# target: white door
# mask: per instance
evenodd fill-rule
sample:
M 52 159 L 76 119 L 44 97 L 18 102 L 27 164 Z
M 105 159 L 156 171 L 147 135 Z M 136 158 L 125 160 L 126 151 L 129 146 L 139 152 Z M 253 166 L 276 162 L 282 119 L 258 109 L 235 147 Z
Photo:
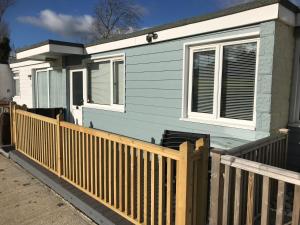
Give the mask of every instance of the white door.
M 82 106 L 84 103 L 84 91 L 86 75 L 86 70 L 71 70 L 70 73 L 70 106 L 71 116 L 73 117 L 74 121 L 75 124 L 82 125 Z

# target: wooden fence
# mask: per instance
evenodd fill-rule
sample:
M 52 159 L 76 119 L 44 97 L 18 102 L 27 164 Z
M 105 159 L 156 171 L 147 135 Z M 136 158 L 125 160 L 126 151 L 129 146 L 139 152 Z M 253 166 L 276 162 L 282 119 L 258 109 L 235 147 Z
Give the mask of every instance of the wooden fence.
M 167 224 L 188 225 L 205 224 L 207 211 L 209 137 L 197 141 L 195 145 L 188 142 L 181 144 L 179 151 L 103 131 L 87 128 L 62 121 L 60 116 L 53 119 L 27 112 L 12 104 L 12 141 L 17 150 L 51 171 L 122 216 L 134 224 L 145 224 L 158 225 Z
M 285 166 L 287 146 L 287 134 L 281 134 L 265 139 L 261 140 L 255 146 L 255 143 L 241 147 L 247 152 L 243 154 L 233 151 L 233 154 L 238 154 L 240 157 L 232 156 L 219 151 L 212 151 L 211 155 L 212 159 L 211 189 L 210 210 L 210 225 L 229 224 L 239 225 L 244 224 L 250 225 L 259 224 L 263 225 L 272 224 L 280 225 L 285 224 L 300 225 L 300 174 L 295 172 L 290 171 L 274 166 Z M 240 156 L 249 157 L 248 161 Z
M 257 162 L 263 163 L 265 164 L 282 168 L 286 168 L 286 164 L 288 147 L 288 131 L 285 129 L 281 129 L 278 133 L 262 139 L 231 149 L 228 151 L 218 150 L 222 154 L 226 154 Z

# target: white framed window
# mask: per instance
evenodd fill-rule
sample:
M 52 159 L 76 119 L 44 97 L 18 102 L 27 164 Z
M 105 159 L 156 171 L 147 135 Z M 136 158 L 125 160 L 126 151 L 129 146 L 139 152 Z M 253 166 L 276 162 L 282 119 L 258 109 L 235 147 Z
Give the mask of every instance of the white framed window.
M 226 126 L 249 129 L 255 129 L 256 117 L 255 109 L 256 101 L 256 86 L 258 62 L 258 58 L 259 38 L 244 40 L 218 43 L 207 45 L 190 46 L 187 48 L 188 52 L 188 63 L 186 63 L 188 70 L 186 70 L 184 90 L 184 99 L 183 120 Z
M 19 73 L 14 73 L 13 79 L 14 79 L 15 96 L 18 97 L 21 95 L 20 90 L 20 78 Z
M 62 77 L 62 69 L 48 68 L 46 69 L 40 69 L 35 71 L 34 87 L 35 97 L 35 104 L 37 108 L 62 107 L 65 103 L 65 82 L 63 78 Z
M 120 57 L 113 56 L 115 57 L 107 57 L 95 60 L 88 66 L 87 85 L 87 95 L 84 106 L 93 108 L 97 108 L 107 110 L 123 112 L 125 111 L 125 63 L 124 56 L 118 56 Z

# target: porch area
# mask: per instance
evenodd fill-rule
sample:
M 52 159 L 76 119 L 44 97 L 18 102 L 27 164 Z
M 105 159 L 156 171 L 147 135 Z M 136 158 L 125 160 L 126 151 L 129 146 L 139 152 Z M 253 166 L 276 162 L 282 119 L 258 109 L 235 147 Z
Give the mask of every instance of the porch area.
M 176 224 L 180 225 L 207 224 L 213 225 L 226 224 L 245 224 L 249 225 L 260 224 L 285 224 L 300 225 L 300 174 L 286 169 L 288 145 L 288 133 L 284 130 L 275 135 L 227 151 L 223 150 L 211 149 L 209 143 L 209 136 L 205 136 L 194 142 L 187 141 L 181 144 L 178 150 L 160 146 L 103 131 L 87 128 L 62 121 L 60 114 L 54 119 L 28 112 L 17 105 L 11 105 L 11 116 L 12 142 L 18 153 L 42 167 L 54 176 L 68 183 L 105 207 L 117 214 L 132 224 Z

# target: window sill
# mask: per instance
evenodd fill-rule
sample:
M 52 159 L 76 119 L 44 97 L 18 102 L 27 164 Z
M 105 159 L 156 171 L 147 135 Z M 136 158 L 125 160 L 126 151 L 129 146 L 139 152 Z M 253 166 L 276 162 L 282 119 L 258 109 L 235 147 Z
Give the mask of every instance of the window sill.
M 239 124 L 239 121 L 233 122 L 235 121 L 228 121 L 211 119 L 190 118 L 180 118 L 181 121 L 183 121 L 197 123 L 201 123 L 205 124 L 221 126 L 226 127 L 236 128 L 250 130 L 256 130 L 256 129 L 255 125 L 251 124 L 243 124 L 242 120 Z
M 81 107 L 93 109 L 98 109 L 108 111 L 118 112 L 125 113 L 125 106 L 111 105 L 106 105 L 90 104 L 85 104 Z

